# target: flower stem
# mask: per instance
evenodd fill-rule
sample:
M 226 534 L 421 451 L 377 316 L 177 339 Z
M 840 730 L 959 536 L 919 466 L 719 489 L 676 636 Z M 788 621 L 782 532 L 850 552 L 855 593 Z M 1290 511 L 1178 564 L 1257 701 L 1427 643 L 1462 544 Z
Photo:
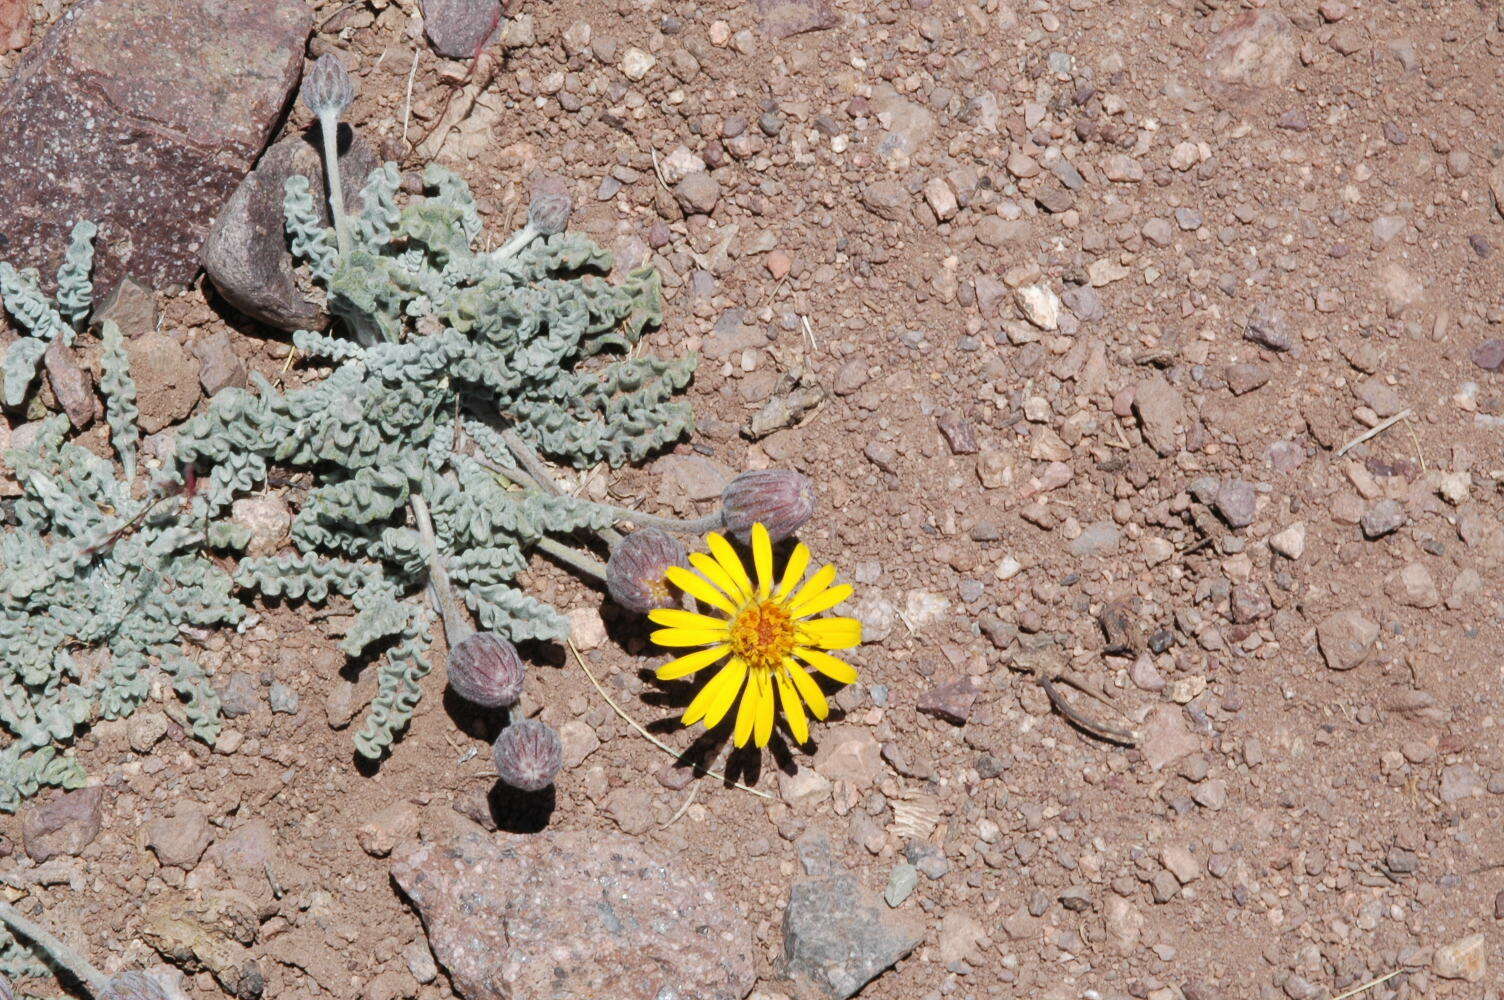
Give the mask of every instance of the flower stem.
M 537 547 L 558 561 L 580 572 L 593 577 L 600 582 L 604 582 L 606 577 L 606 566 L 597 559 L 546 536 L 541 536 L 537 542 Z
M 342 189 L 342 178 L 338 160 L 337 137 L 339 119 L 337 110 L 329 109 L 319 115 L 331 212 L 334 224 L 340 258 L 345 259 L 350 251 L 350 238 Z
M 0 900 L 0 919 L 13 931 L 43 949 L 54 962 L 68 971 L 96 997 L 104 997 L 109 986 L 109 980 L 86 959 L 74 951 L 45 928 L 20 914 L 11 904 Z
M 628 521 L 641 528 L 654 528 L 666 531 L 688 534 L 701 534 L 724 527 L 723 513 L 717 511 L 698 518 L 682 519 L 653 514 L 609 505 L 600 505 L 606 507 L 622 521 Z
M 452 648 L 473 631 L 465 621 L 460 611 L 448 576 L 437 549 L 437 543 L 429 509 L 425 498 L 417 492 L 410 495 L 410 502 L 429 569 L 429 580 L 435 602 L 443 618 L 447 645 Z
M 531 223 L 527 223 L 520 229 L 504 244 L 499 248 L 491 253 L 493 261 L 499 262 L 514 256 L 528 246 L 539 234 L 533 227 Z

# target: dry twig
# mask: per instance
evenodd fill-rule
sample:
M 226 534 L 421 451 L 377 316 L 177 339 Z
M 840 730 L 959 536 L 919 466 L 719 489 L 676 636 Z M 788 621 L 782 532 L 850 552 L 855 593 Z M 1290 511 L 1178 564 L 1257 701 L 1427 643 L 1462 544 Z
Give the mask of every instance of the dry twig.
M 647 740 L 677 760 L 683 760 L 683 755 L 656 738 L 641 725 L 625 713 L 607 693 L 591 671 L 577 648 L 571 639 L 565 639 L 572 653 L 594 687 L 615 713 Z M 693 763 L 687 762 L 698 772 L 768 800 L 774 800 L 773 795 L 729 778 L 725 775 Z
M 1406 409 L 1382 421 L 1373 427 L 1349 441 L 1336 450 L 1334 457 L 1342 457 L 1352 448 L 1375 437 L 1399 422 L 1411 416 L 1413 412 L 1411 409 Z

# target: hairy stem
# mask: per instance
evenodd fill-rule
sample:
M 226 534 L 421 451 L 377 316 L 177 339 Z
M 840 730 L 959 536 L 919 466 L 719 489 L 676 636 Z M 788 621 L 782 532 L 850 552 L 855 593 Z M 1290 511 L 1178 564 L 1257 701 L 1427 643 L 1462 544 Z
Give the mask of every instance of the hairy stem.
M 0 919 L 13 931 L 43 949 L 56 964 L 66 969 L 96 997 L 104 996 L 109 985 L 108 979 L 86 959 L 71 949 L 47 929 L 25 917 L 10 904 L 0 900 Z
M 451 648 L 473 632 L 461 613 L 445 568 L 439 555 L 430 512 L 425 497 L 415 492 L 410 497 L 410 503 L 418 529 L 425 556 L 428 560 L 429 580 L 438 609 L 443 617 L 447 645 Z
M 598 560 L 587 554 L 563 544 L 547 536 L 541 536 L 537 542 L 537 547 L 556 560 L 580 572 L 593 577 L 600 582 L 604 582 L 606 577 L 606 566 Z
M 622 521 L 628 521 L 641 528 L 654 528 L 666 531 L 687 534 L 701 534 L 725 527 L 722 512 L 717 511 L 698 518 L 684 519 L 652 514 L 611 505 L 600 505 L 606 507 Z
M 516 255 L 528 246 L 539 234 L 529 222 L 520 229 L 504 244 L 490 255 L 494 261 L 501 261 Z
M 345 215 L 341 173 L 339 167 L 337 146 L 338 112 L 331 109 L 319 115 L 329 193 L 331 213 L 334 223 L 340 258 L 345 259 L 350 251 L 350 235 Z

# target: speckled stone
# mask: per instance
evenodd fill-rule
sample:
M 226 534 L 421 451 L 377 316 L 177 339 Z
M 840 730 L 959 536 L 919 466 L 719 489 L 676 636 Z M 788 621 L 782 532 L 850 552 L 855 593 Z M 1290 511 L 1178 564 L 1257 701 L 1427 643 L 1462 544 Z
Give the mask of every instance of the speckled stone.
M 90 218 L 101 225 L 95 293 L 102 295 L 127 273 L 160 290 L 186 286 L 198 270 L 196 252 L 216 214 L 264 146 L 298 79 L 312 15 L 301 0 L 197 0 L 165 5 L 155 0 L 85 0 L 71 7 L 27 54 L 0 96 L 0 258 L 54 273 L 74 221 Z
M 394 854 L 392 877 L 418 908 L 434 953 L 465 1000 L 520 1000 L 524 998 L 660 1000 L 667 997 L 702 1000 L 742 1000 L 755 984 L 755 946 L 750 927 L 731 900 L 688 866 L 658 857 L 640 842 L 623 836 L 570 831 L 517 836 L 476 831 L 400 847 Z

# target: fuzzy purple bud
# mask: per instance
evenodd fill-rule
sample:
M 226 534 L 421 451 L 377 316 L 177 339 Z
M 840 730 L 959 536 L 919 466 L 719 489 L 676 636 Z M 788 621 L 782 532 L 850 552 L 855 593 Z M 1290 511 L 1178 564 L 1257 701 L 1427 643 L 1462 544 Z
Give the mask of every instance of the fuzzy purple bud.
M 301 84 L 300 95 L 306 106 L 320 119 L 327 111 L 339 118 L 356 98 L 353 82 L 338 56 L 333 51 L 320 56 Z
M 788 470 L 758 470 L 743 473 L 734 478 L 723 493 L 723 517 L 726 530 L 744 542 L 749 539 L 752 525 L 759 522 L 763 524 L 774 542 L 790 537 L 811 517 L 815 504 L 815 493 L 812 481 L 800 473 Z
M 506 784 L 523 791 L 538 791 L 551 785 L 563 764 L 563 751 L 561 739 L 550 725 L 535 719 L 524 719 L 510 725 L 502 731 L 493 748 L 494 761 L 500 777 Z
M 528 210 L 528 221 L 530 226 L 541 235 L 549 236 L 564 232 L 572 211 L 572 200 L 562 182 L 541 182 L 532 194 Z
M 15 1000 L 15 994 L 10 980 L 3 975 L 0 975 L 0 1000 Z
M 455 693 L 468 702 L 487 708 L 502 708 L 516 703 L 522 693 L 525 667 L 518 652 L 512 643 L 493 632 L 476 632 L 459 641 L 450 651 L 448 666 L 448 683 Z
M 167 992 L 154 976 L 140 971 L 128 971 L 119 974 L 110 980 L 99 1000 L 168 1000 Z
M 651 527 L 633 532 L 612 548 L 608 562 L 606 578 L 608 591 L 617 604 L 630 611 L 644 614 L 651 610 L 679 606 L 677 595 L 668 583 L 665 573 L 670 566 L 685 565 L 689 557 L 684 545 L 666 532 Z

